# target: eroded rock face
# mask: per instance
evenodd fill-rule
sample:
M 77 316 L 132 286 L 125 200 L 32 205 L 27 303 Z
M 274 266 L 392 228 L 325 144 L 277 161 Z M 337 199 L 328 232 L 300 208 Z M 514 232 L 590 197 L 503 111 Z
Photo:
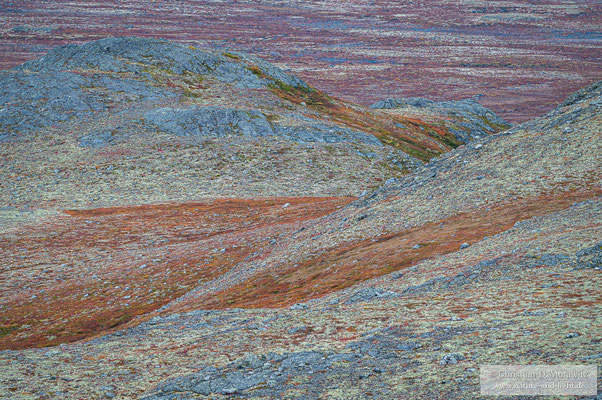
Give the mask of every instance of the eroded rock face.
M 192 374 L 161 383 L 155 393 L 145 398 L 147 400 L 156 400 L 175 399 L 187 396 L 235 393 L 243 398 L 251 398 L 265 396 L 276 398 L 290 386 L 288 382 L 294 379 L 304 382 L 298 388 L 311 398 L 318 398 L 326 387 L 337 388 L 337 378 L 341 376 L 358 380 L 369 380 L 380 389 L 384 389 L 385 385 L 381 382 L 380 375 L 397 373 L 408 367 L 408 356 L 424 345 L 417 340 L 407 341 L 400 330 L 396 328 L 390 328 L 357 342 L 349 343 L 344 352 L 303 351 L 283 353 L 250 354 L 222 368 L 207 366 Z M 438 333 L 436 339 L 442 340 L 442 335 Z M 464 332 L 452 332 L 457 335 Z M 410 362 L 415 365 L 420 363 Z
M 423 98 L 397 98 L 399 99 L 387 98 L 389 99 L 382 100 L 371 105 L 371 108 L 380 109 L 390 109 L 399 108 L 404 106 L 425 107 L 432 106 L 436 102 Z
M 159 40 L 130 37 L 104 39 L 82 45 L 67 45 L 54 49 L 41 58 L 27 62 L 10 70 L 0 72 L 0 141 L 74 118 L 90 117 L 94 112 L 107 111 L 116 105 L 130 107 L 142 102 L 154 101 L 176 96 L 177 90 L 167 85 L 158 85 L 153 73 L 160 71 L 175 75 L 198 74 L 243 89 L 267 88 L 271 83 L 310 90 L 305 82 L 262 60 L 241 54 L 235 58 Z
M 158 129 L 167 133 L 179 136 L 209 136 L 218 137 L 230 134 L 239 134 L 249 137 L 260 137 L 274 134 L 274 130 L 263 114 L 254 110 L 248 111 L 215 107 L 195 107 L 186 109 L 164 108 L 152 110 L 144 115 L 144 120 Z
M 600 94 L 602 91 L 602 80 L 594 83 L 570 95 L 565 101 L 561 103 L 559 107 L 565 107 L 569 106 L 589 100 L 598 98 L 595 104 L 599 104 L 602 102 L 600 99 Z
M 173 380 L 162 384 L 157 393 L 146 398 L 147 400 L 156 399 L 169 399 L 178 394 L 202 395 L 239 393 L 237 394 L 246 396 L 277 396 L 292 376 L 301 378 L 310 375 L 323 381 L 327 379 L 328 375 L 342 372 L 341 364 L 356 359 L 356 355 L 352 353 L 340 354 L 308 351 L 280 354 L 271 353 L 258 356 L 252 354 L 246 357 L 253 362 L 235 363 L 221 369 L 209 366 L 194 374 Z M 322 372 L 314 375 L 314 371 Z
M 0 131 L 4 133 L 4 140 L 67 120 L 73 117 L 83 118 L 93 116 L 93 113 L 110 109 L 113 98 L 121 97 L 122 101 L 129 102 L 152 101 L 176 95 L 173 91 L 154 87 L 148 82 L 120 77 L 116 75 L 98 74 L 87 76 L 62 70 L 46 71 L 36 73 L 9 71 L 0 73 Z
M 332 124 L 328 124 L 307 118 L 299 114 L 290 115 L 300 121 L 304 120 L 305 125 L 285 125 L 275 122 L 270 122 L 265 114 L 257 110 L 243 110 L 218 107 L 193 107 L 188 109 L 163 108 L 152 110 L 144 115 L 144 120 L 159 130 L 178 136 L 192 136 L 221 137 L 231 134 L 237 134 L 247 137 L 279 136 L 295 142 L 304 143 L 318 142 L 323 143 L 338 143 L 343 141 L 364 143 L 382 147 L 381 142 L 375 137 L 366 133 L 345 128 Z

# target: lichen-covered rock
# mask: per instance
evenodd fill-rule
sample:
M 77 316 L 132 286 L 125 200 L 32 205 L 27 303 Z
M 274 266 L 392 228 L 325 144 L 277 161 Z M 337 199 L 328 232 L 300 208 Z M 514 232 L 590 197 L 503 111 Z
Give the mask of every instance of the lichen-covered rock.
M 390 98 L 388 99 L 382 100 L 371 105 L 371 108 L 378 109 L 391 109 L 398 108 L 406 106 L 411 106 L 420 108 L 425 107 L 431 106 L 436 103 L 431 100 L 423 98 L 398 98 L 396 99 Z
M 79 145 L 82 147 L 102 147 L 111 144 L 115 143 L 124 139 L 128 136 L 127 129 L 122 126 L 116 126 L 114 127 L 104 128 L 96 130 L 90 133 L 79 138 Z
M 221 54 L 156 39 L 133 37 L 120 37 L 118 38 L 107 38 L 81 45 L 67 45 L 53 49 L 42 58 L 24 63 L 15 69 L 22 71 L 57 71 L 96 68 L 104 71 L 141 73 L 153 68 L 165 69 L 175 74 L 181 74 L 187 72 L 204 75 L 210 75 L 219 80 L 228 83 L 233 83 L 242 88 L 258 88 L 266 86 L 267 82 L 249 67 L 257 66 L 263 75 L 273 81 L 280 81 L 295 87 L 309 87 L 303 81 L 258 58 L 246 57 L 239 60 L 248 60 L 248 64 Z
M 369 144 L 381 147 L 381 142 L 372 135 L 331 124 L 311 120 L 309 124 L 287 125 L 269 121 L 265 114 L 257 110 L 245 110 L 216 107 L 195 107 L 183 109 L 175 108 L 160 108 L 149 111 L 143 117 L 146 123 L 164 132 L 179 136 L 190 136 L 221 137 L 232 134 L 236 134 L 253 138 L 269 136 L 278 136 L 299 143 L 319 142 L 324 143 L 355 142 Z M 297 114 L 292 117 L 302 117 Z
M 44 57 L 24 63 L 10 70 L 0 72 L 0 141 L 4 141 L 22 134 L 68 120 L 73 117 L 87 117 L 93 113 L 110 109 L 116 105 L 131 107 L 143 102 L 159 100 L 177 95 L 178 89 L 170 86 L 168 82 L 157 82 L 152 73 L 157 70 L 180 77 L 190 73 L 208 77 L 240 88 L 253 89 L 265 88 L 272 84 L 281 84 L 310 90 L 305 82 L 260 59 L 248 56 L 233 59 L 220 54 L 155 39 L 126 37 L 122 38 L 108 38 L 80 45 L 66 45 L 51 50 Z
M 561 103 L 559 107 L 565 107 L 569 106 L 588 100 L 595 99 L 601 95 L 602 91 L 602 79 L 570 95 L 565 101 Z M 598 104 L 600 102 L 598 98 Z
M 387 291 L 380 288 L 368 287 L 359 290 L 352 295 L 349 300 L 344 303 L 351 304 L 359 302 L 370 301 L 379 298 L 392 298 L 400 296 L 392 291 Z
M 150 101 L 176 95 L 172 91 L 155 88 L 147 82 L 119 77 L 114 75 L 98 74 L 86 76 L 66 71 L 21 72 L 17 70 L 0 72 L 0 132 L 4 133 L 5 139 L 68 120 L 73 117 L 91 117 L 92 113 L 109 109 L 113 97 L 119 97 L 129 102 Z
M 602 241 L 593 246 L 585 248 L 581 250 L 576 253 L 577 259 L 577 268 L 595 268 L 599 269 L 602 268 Z
M 208 136 L 219 137 L 231 134 L 239 134 L 250 137 L 260 137 L 274 134 L 274 130 L 263 114 L 254 110 L 249 111 L 214 107 L 193 107 L 187 109 L 163 108 L 152 110 L 144 115 L 144 120 L 161 131 L 178 136 Z

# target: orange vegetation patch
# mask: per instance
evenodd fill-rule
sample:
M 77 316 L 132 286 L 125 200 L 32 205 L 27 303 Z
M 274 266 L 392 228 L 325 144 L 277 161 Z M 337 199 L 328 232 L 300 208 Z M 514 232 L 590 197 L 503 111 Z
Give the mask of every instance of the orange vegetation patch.
M 597 196 L 602 193 L 598 188 L 524 199 L 492 208 L 488 211 L 482 210 L 459 214 L 441 221 L 430 223 L 394 234 L 375 238 L 341 246 L 325 251 L 321 256 L 295 265 L 283 265 L 261 273 L 239 285 L 197 300 L 186 307 L 216 309 L 230 307 L 246 308 L 285 307 L 355 285 L 360 282 L 412 266 L 425 259 L 457 251 L 464 242 L 473 243 L 512 227 L 517 221 L 558 211 L 576 202 Z
M 123 324 L 135 317 L 152 311 L 196 287 L 199 283 L 219 276 L 260 249 L 270 245 L 272 239 L 303 227 L 311 220 L 330 213 L 350 202 L 354 198 L 294 198 L 221 199 L 194 203 L 154 205 L 66 211 L 65 216 L 27 227 L 0 236 L 0 252 L 3 256 L 0 283 L 0 349 L 14 349 L 50 345 L 82 339 Z
M 339 100 L 325 94 L 315 89 L 306 90 L 283 85 L 272 85 L 272 91 L 280 97 L 297 104 L 304 102 L 310 107 L 329 117 L 335 122 L 375 135 L 381 142 L 399 149 L 421 160 L 426 161 L 460 145 L 454 135 L 450 132 L 415 118 L 414 119 L 398 116 L 386 116 L 355 108 Z

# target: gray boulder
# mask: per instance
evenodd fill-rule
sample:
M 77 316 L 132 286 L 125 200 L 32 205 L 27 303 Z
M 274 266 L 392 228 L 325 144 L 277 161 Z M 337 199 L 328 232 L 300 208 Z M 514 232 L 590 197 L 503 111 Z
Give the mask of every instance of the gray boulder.
M 461 354 L 455 353 L 451 353 L 443 356 L 440 361 L 439 364 L 444 366 L 445 365 L 452 365 L 456 364 L 460 361 L 461 361 L 465 360 L 465 356 Z

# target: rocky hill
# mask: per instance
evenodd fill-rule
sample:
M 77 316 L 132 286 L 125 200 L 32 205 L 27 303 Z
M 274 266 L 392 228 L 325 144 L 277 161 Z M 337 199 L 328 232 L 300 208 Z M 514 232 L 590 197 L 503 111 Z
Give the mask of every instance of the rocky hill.
M 6 72 L 2 79 L 12 82 L 33 82 L 43 74 L 66 74 L 62 102 L 43 94 L 52 84 L 33 83 L 29 92 L 3 85 L 5 140 L 1 145 L 6 186 L 2 186 L 6 227 L 0 238 L 3 259 L 0 295 L 0 397 L 189 399 L 194 398 L 408 398 L 479 399 L 479 364 L 597 364 L 600 359 L 600 300 L 602 243 L 601 130 L 602 87 L 599 82 L 578 92 L 544 116 L 496 134 L 451 134 L 473 123 L 489 133 L 473 115 L 496 119 L 471 101 L 443 105 L 422 100 L 387 101 L 384 109 L 367 109 L 334 99 L 288 75 L 244 54 L 215 54 L 161 42 L 136 39 L 108 39 L 80 47 L 60 48 L 42 59 Z M 28 104 L 22 92 L 33 98 L 32 114 L 65 116 L 48 126 L 21 116 Z M 406 164 L 399 174 L 376 172 L 380 167 L 390 170 L 389 155 Z M 375 190 L 352 195 L 372 187 L 361 173 L 382 177 Z M 244 79 L 228 80 L 229 71 L 249 68 Z M 111 84 L 112 80 L 128 82 L 135 96 Z M 358 154 L 369 150 L 377 155 L 362 165 Z M 240 182 L 243 167 L 257 178 Z M 203 58 L 207 70 L 188 71 Z M 51 202 L 39 194 L 55 187 Z M 214 174 L 220 186 L 200 173 Z M 56 164 L 74 169 L 55 172 Z M 108 159 L 117 170 L 106 173 Z M 315 169 L 304 164 L 311 154 Z M 182 53 L 195 58 L 189 65 Z
M 354 196 L 414 170 L 424 162 L 459 145 L 458 137 L 437 118 L 426 121 L 401 115 L 388 115 L 335 99 L 264 61 L 242 53 L 213 52 L 153 39 L 129 38 L 109 38 L 79 46 L 71 45 L 56 48 L 41 58 L 0 73 L 0 155 L 4 165 L 0 177 L 5 183 L 0 190 L 3 221 L 26 216 L 29 209 L 46 210 L 192 200 L 210 197 L 317 195 Z M 494 126 L 492 132 L 499 131 L 503 126 Z

